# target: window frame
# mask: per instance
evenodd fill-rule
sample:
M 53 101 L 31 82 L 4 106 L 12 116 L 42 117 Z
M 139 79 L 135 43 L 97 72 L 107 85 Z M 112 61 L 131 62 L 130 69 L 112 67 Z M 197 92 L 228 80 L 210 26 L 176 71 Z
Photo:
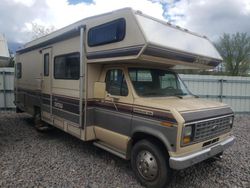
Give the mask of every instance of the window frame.
M 63 56 L 77 55 L 75 54 L 79 55 L 79 70 L 80 70 L 80 63 L 81 63 L 80 60 L 80 52 L 71 52 L 73 53 L 68 53 L 55 56 L 53 60 L 54 64 L 53 67 L 54 65 L 53 72 L 53 78 L 57 80 L 79 80 L 80 78 L 80 71 L 79 72 L 79 75 L 77 79 L 73 78 L 57 78 L 55 75 L 55 70 L 56 72 L 55 65 L 56 58 L 65 57 Z
M 111 69 L 107 69 L 105 72 L 105 81 L 106 85 L 105 89 L 107 93 L 113 96 L 124 97 L 128 97 L 129 95 L 129 86 L 126 78 L 125 71 L 121 68 L 109 68 Z M 123 77 L 122 78 L 120 85 L 119 92 L 120 90 L 120 95 L 118 95 L 112 94 L 107 91 L 107 76 L 108 72 L 112 71 L 113 70 L 121 70 L 122 72 Z M 122 93 L 122 86 L 124 85 L 123 82 L 124 84 L 123 80 L 125 81 L 127 88 L 127 94 L 125 95 L 121 95 Z
M 50 67 L 49 69 L 50 63 L 50 54 L 49 53 L 45 53 L 43 57 L 44 59 L 44 76 L 49 76 L 49 75 L 50 71 L 49 73 Z M 47 65 L 46 63 L 46 58 L 44 57 L 48 56 L 48 63 Z M 47 66 L 47 70 L 46 68 L 46 64 Z
M 113 43 L 119 42 L 123 40 L 124 40 L 124 39 L 126 35 L 126 22 L 125 18 L 120 18 L 113 20 L 109 22 L 103 23 L 105 24 L 98 25 L 93 27 L 88 30 L 87 42 L 89 47 L 93 47 L 100 46 Z M 95 32 L 93 31 L 103 28 L 105 28 L 106 25 L 107 27 L 112 24 L 116 24 L 119 25 L 120 23 L 123 30 L 123 32 L 119 38 L 107 41 L 98 42 L 92 43 L 90 39 L 91 39 L 91 32 Z

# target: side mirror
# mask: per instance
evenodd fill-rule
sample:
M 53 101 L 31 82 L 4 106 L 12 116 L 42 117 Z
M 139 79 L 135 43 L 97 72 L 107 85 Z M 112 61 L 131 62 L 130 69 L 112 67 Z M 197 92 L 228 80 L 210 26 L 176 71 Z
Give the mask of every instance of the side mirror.
M 106 95 L 106 83 L 104 82 L 95 82 L 94 85 L 94 98 L 99 99 L 104 99 Z

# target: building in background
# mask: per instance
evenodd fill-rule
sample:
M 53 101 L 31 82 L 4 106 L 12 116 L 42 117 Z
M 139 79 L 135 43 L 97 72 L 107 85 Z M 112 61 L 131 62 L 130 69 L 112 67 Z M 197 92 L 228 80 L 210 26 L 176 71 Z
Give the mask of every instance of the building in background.
M 10 57 L 8 46 L 7 41 L 4 35 L 0 33 L 0 67 L 3 67 L 8 65 Z

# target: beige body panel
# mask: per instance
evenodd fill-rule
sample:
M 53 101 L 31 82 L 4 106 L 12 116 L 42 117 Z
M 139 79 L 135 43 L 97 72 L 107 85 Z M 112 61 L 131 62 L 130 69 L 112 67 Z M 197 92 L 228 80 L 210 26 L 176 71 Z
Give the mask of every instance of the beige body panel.
M 195 98 L 192 96 L 188 96 L 190 97 L 185 97 L 182 99 L 177 98 L 179 97 L 171 97 L 151 98 L 141 98 L 135 99 L 135 104 L 141 105 L 142 104 L 146 107 L 152 107 L 165 110 L 172 110 L 174 109 L 178 111 L 179 112 L 193 111 L 206 110 L 204 109 L 221 108 L 226 106 L 226 105 L 221 103 L 207 100 L 203 99 Z
M 50 94 L 49 80 L 44 80 L 43 69 L 43 55 L 49 52 L 47 47 L 46 49 L 41 48 L 41 49 L 31 51 L 24 54 L 17 55 L 17 62 L 22 62 L 22 75 L 21 79 L 17 79 L 16 85 L 21 88 L 32 90 L 43 90 L 43 94 L 44 93 Z M 53 68 L 50 67 L 50 74 L 52 78 L 52 93 L 55 94 L 72 97 L 73 98 L 79 98 L 79 80 L 69 80 L 55 79 L 52 72 Z M 63 54 L 68 54 L 72 53 L 79 52 L 79 45 L 80 47 L 79 37 L 75 37 L 70 39 L 60 42 L 54 44 L 48 49 L 53 49 L 53 54 L 50 54 L 50 65 L 54 65 L 54 58 Z M 94 82 L 98 81 L 101 74 L 100 72 L 102 67 L 102 64 L 88 64 L 88 85 L 94 85 Z M 88 96 L 93 99 L 93 86 L 88 91 Z M 43 53 L 39 53 L 40 50 Z
M 16 86 L 28 89 L 35 90 L 41 90 L 42 84 L 43 73 L 42 72 L 43 67 L 42 58 L 39 58 L 40 54 L 36 54 L 40 52 L 29 51 L 31 52 L 28 52 L 24 55 L 17 55 L 16 63 L 21 62 L 22 64 L 22 76 L 20 79 L 16 79 Z
M 75 98 L 79 98 L 79 80 L 69 80 L 55 79 L 53 75 L 52 80 L 52 93 L 54 94 L 58 94 Z M 75 37 L 71 39 L 70 39 L 60 42 L 54 44 L 53 47 L 53 59 L 57 56 L 59 56 L 63 54 L 68 54 L 81 51 L 80 50 L 80 40 L 79 42 L 80 37 Z
M 95 126 L 94 129 L 95 134 L 97 139 L 98 139 L 120 150 L 124 152 L 128 151 L 127 150 L 128 143 L 130 139 L 130 137 L 121 134 L 115 133 L 117 132 L 110 131 L 106 129 L 104 129 L 100 127 Z

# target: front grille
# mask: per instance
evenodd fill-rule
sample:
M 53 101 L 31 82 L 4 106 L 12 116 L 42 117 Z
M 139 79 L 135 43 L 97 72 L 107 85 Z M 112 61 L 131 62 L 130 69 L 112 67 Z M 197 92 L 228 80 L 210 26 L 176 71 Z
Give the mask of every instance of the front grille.
M 193 141 L 199 141 L 208 139 L 222 134 L 230 131 L 231 127 L 230 121 L 231 117 L 231 116 L 229 117 L 224 117 L 206 121 L 204 121 L 196 123 L 195 124 L 194 138 Z

